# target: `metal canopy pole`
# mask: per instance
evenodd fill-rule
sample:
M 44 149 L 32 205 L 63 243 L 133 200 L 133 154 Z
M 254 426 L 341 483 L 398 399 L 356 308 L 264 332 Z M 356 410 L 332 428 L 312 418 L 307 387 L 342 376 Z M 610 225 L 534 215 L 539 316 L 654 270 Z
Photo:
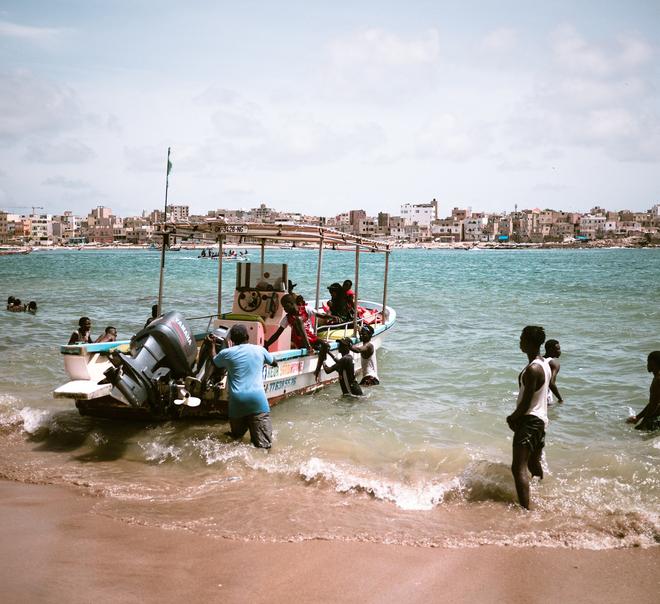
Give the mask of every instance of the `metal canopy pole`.
M 222 311 L 222 277 L 223 255 L 223 243 L 224 237 L 220 235 L 218 238 L 218 287 L 217 306 L 217 310 L 218 318 L 220 318 Z
M 384 284 L 383 291 L 382 314 L 382 319 L 383 325 L 386 321 L 386 314 L 387 292 L 388 280 L 389 264 L 389 260 L 390 252 L 388 249 L 385 253 L 385 263 Z
M 157 306 L 157 316 L 160 316 L 162 313 L 162 305 L 164 282 L 165 258 L 166 248 L 168 244 L 168 234 L 165 230 L 163 234 L 161 256 L 160 270 L 158 299 Z
M 170 146 L 168 149 L 166 171 L 166 183 L 164 207 L 163 234 L 160 271 L 158 300 L 157 307 L 157 315 L 160 316 L 162 312 L 163 285 L 164 277 L 165 257 L 166 249 L 169 245 L 169 236 L 166 225 L 167 221 L 167 206 L 169 182 L 169 174 L 171 166 L 170 159 Z
M 358 334 L 358 314 L 357 310 L 358 304 L 359 280 L 360 247 L 359 242 L 356 245 L 355 267 L 354 290 L 354 316 L 353 325 L 354 335 Z
M 320 307 L 320 284 L 322 269 L 323 257 L 324 239 L 323 232 L 321 232 L 319 244 L 319 253 L 317 267 L 316 293 L 315 304 L 315 310 L 318 310 Z M 318 319 L 314 323 L 314 330 L 317 334 L 318 324 Z

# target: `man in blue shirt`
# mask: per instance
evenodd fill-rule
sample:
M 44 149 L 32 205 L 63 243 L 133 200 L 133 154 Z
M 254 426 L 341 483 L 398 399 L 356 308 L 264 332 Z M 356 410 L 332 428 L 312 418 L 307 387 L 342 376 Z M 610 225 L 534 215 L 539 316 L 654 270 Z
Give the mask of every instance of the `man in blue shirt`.
M 230 435 L 234 438 L 240 440 L 249 429 L 252 444 L 256 447 L 270 449 L 272 441 L 272 426 L 270 416 L 270 409 L 263 386 L 262 371 L 264 363 L 274 366 L 278 363 L 265 348 L 248 343 L 249 336 L 245 326 L 238 324 L 231 328 L 228 335 L 234 345 L 215 354 L 215 338 L 209 335 L 214 364 L 228 371 Z

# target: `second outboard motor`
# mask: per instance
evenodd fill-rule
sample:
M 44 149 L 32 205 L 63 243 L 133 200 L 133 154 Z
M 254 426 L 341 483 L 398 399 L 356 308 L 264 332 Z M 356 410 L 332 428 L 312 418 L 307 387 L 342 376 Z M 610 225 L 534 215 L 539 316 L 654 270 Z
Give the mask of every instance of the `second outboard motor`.
M 170 384 L 175 380 L 189 376 L 197 354 L 197 347 L 192 333 L 182 314 L 176 311 L 170 311 L 153 321 L 136 335 L 131 342 L 131 355 L 116 352 L 109 357 L 114 366 L 105 372 L 106 380 L 117 388 L 131 405 L 139 407 L 144 406 L 158 407 L 162 399 L 159 383 Z

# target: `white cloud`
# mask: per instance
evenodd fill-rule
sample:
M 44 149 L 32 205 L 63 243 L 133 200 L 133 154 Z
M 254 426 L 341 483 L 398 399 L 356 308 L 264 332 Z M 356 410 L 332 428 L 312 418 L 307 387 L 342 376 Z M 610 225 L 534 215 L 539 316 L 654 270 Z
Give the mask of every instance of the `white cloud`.
M 72 179 L 62 176 L 56 176 L 47 178 L 42 181 L 42 185 L 56 187 L 75 191 L 88 190 L 90 191 L 94 189 L 89 182 L 77 179 Z
M 432 29 L 416 37 L 405 38 L 394 33 L 380 29 L 367 29 L 333 40 L 329 46 L 329 60 L 327 68 L 322 71 L 320 85 L 328 96 L 366 99 L 378 103 L 389 103 L 399 98 L 412 98 L 435 84 L 440 56 L 440 44 L 438 30 Z
M 511 121 L 512 129 L 527 146 L 541 150 L 545 147 L 594 149 L 615 160 L 644 162 L 660 160 L 660 115 L 656 99 L 654 66 L 649 60 L 656 51 L 642 38 L 633 34 L 619 35 L 596 44 L 584 39 L 573 27 L 565 27 L 553 34 L 551 41 L 552 62 L 549 68 L 539 72 L 532 94 L 520 105 Z
M 476 125 L 467 123 L 457 115 L 450 113 L 445 113 L 431 117 L 415 136 L 415 155 L 421 157 L 436 157 L 451 161 L 462 162 L 484 153 L 488 150 L 491 141 L 490 128 L 484 124 Z
M 29 144 L 25 156 L 28 161 L 51 164 L 79 164 L 87 162 L 97 156 L 93 149 L 81 142 L 73 139 L 68 139 L 58 143 L 49 143 Z
M 515 49 L 518 43 L 518 35 L 515 29 L 509 28 L 499 28 L 488 33 L 481 41 L 481 48 L 489 52 L 509 52 Z
M 603 77 L 610 76 L 641 67 L 650 61 L 654 53 L 652 47 L 647 42 L 637 35 L 631 34 L 620 35 L 616 37 L 615 41 L 608 44 L 599 44 L 590 43 L 586 40 L 571 26 L 565 26 L 555 31 L 552 37 L 554 55 L 559 64 L 566 70 L 570 72 L 583 73 Z
M 0 20 L 0 37 L 14 38 L 34 42 L 42 42 L 49 41 L 61 35 L 65 31 L 61 29 L 38 27 L 22 25 L 14 23 L 8 21 Z
M 12 141 L 32 134 L 67 130 L 80 124 L 84 121 L 78 98 L 71 88 L 47 80 L 38 78 L 25 71 L 16 71 L 11 73 L 0 74 L 0 140 Z

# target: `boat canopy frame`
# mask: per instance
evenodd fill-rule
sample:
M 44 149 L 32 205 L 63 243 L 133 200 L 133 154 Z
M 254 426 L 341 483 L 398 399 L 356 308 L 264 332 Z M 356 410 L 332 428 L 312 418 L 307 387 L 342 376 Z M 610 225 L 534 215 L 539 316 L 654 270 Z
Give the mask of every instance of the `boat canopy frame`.
M 220 219 L 211 219 L 201 223 L 181 222 L 166 222 L 159 225 L 156 234 L 163 238 L 163 251 L 170 239 L 198 240 L 208 243 L 212 242 L 218 244 L 218 271 L 217 316 L 222 316 L 222 268 L 223 246 L 226 240 L 236 240 L 238 245 L 242 243 L 254 243 L 260 246 L 260 262 L 265 264 L 265 246 L 267 242 L 311 243 L 318 246 L 318 253 L 315 309 L 320 307 L 321 281 L 324 249 L 335 249 L 336 245 L 354 247 L 355 258 L 354 296 L 357 305 L 359 290 L 359 269 L 361 252 L 379 252 L 385 254 L 382 309 L 384 323 L 386 321 L 387 305 L 389 261 L 391 244 L 318 225 L 246 223 L 229 223 Z M 161 307 L 164 271 L 164 257 L 161 263 L 159 294 L 159 313 L 163 312 Z M 356 335 L 358 330 L 358 318 L 356 312 L 352 327 Z

